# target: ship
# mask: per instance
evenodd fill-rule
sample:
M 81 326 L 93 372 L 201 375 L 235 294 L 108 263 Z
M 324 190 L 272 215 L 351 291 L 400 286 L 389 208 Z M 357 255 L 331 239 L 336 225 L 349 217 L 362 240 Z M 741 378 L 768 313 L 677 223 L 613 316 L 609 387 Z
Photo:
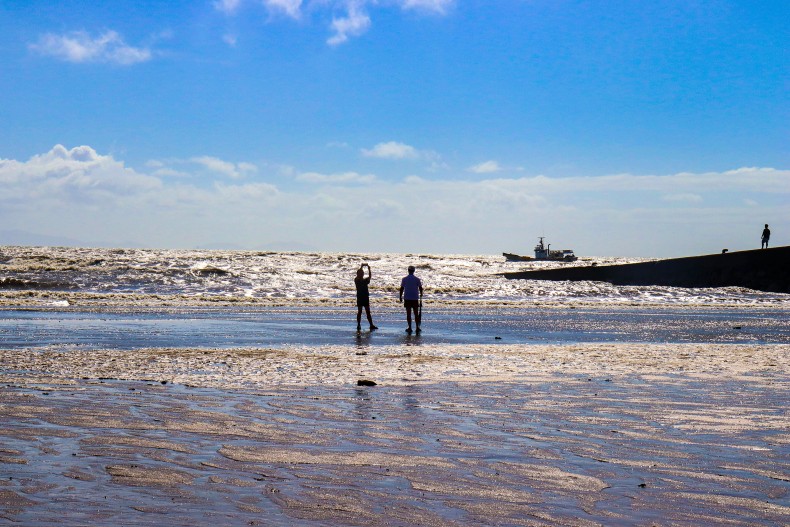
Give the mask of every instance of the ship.
M 534 249 L 534 257 L 521 255 L 510 253 L 502 253 L 507 261 L 548 261 L 571 262 L 578 260 L 572 249 L 551 250 L 549 245 L 544 244 L 544 237 L 539 237 L 539 242 Z

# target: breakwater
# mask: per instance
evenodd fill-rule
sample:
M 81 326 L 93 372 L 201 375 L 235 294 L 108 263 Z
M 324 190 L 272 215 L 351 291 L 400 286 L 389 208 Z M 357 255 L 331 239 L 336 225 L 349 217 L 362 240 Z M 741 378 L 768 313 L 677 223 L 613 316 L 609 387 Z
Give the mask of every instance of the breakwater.
M 589 266 L 503 273 L 507 279 L 517 279 L 565 281 L 594 281 L 607 282 L 617 285 L 649 285 L 702 288 L 735 286 L 769 292 L 790 293 L 790 246 L 774 248 L 660 260 L 640 263 L 600 266 Z

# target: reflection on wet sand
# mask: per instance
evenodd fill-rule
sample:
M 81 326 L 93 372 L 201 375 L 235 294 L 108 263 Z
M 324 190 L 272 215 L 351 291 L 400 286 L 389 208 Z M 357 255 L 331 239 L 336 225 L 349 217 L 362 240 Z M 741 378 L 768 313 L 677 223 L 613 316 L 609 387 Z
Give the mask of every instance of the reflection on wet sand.
M 0 396 L 0 469 L 0 519 L 29 526 L 102 524 L 135 525 L 491 525 L 782 525 L 790 521 L 790 419 L 787 414 L 789 351 L 786 346 L 632 345 L 462 348 L 374 349 L 359 357 L 352 346 L 333 350 L 190 350 L 80 353 L 5 355 Z M 357 387 L 346 381 L 363 373 L 376 375 L 377 387 Z M 219 382 L 238 377 L 234 388 Z M 327 382 L 323 386 L 312 381 L 321 374 Z

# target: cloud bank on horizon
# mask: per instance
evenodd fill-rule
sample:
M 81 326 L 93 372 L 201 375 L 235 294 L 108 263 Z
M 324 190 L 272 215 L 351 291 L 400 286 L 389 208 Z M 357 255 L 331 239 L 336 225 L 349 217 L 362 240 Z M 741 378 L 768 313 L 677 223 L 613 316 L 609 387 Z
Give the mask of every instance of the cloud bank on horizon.
M 657 175 L 616 174 L 598 177 L 549 178 L 544 176 L 488 177 L 473 180 L 406 178 L 388 181 L 371 174 L 302 172 L 293 167 L 260 167 L 248 162 L 235 162 L 204 156 L 183 160 L 150 161 L 144 170 L 133 169 L 111 155 L 102 155 L 87 145 L 69 149 L 58 145 L 25 161 L 0 158 L 0 200 L 5 228 L 73 238 L 90 229 L 94 242 L 120 239 L 139 247 L 181 247 L 222 246 L 261 249 L 291 243 L 293 249 L 475 253 L 528 250 L 536 236 L 547 234 L 558 243 L 573 244 L 578 253 L 592 255 L 652 256 L 715 252 L 723 245 L 731 250 L 754 248 L 764 218 L 774 224 L 776 245 L 787 239 L 790 221 L 786 205 L 790 196 L 790 170 L 747 167 L 722 172 Z M 696 234 L 689 243 L 678 235 L 683 230 Z

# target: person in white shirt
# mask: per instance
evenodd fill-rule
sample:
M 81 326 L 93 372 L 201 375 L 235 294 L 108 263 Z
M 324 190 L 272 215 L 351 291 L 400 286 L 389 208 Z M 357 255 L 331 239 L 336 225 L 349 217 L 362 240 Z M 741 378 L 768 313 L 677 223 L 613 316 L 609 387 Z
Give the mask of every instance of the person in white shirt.
M 405 332 L 412 333 L 412 310 L 414 313 L 414 317 L 416 325 L 416 330 L 419 334 L 421 330 L 420 326 L 421 320 L 421 309 L 420 305 L 423 294 L 423 289 L 421 280 L 414 275 L 415 270 L 415 266 L 408 266 L 408 275 L 402 279 L 399 294 L 399 301 L 403 301 L 406 312 L 408 327 Z

